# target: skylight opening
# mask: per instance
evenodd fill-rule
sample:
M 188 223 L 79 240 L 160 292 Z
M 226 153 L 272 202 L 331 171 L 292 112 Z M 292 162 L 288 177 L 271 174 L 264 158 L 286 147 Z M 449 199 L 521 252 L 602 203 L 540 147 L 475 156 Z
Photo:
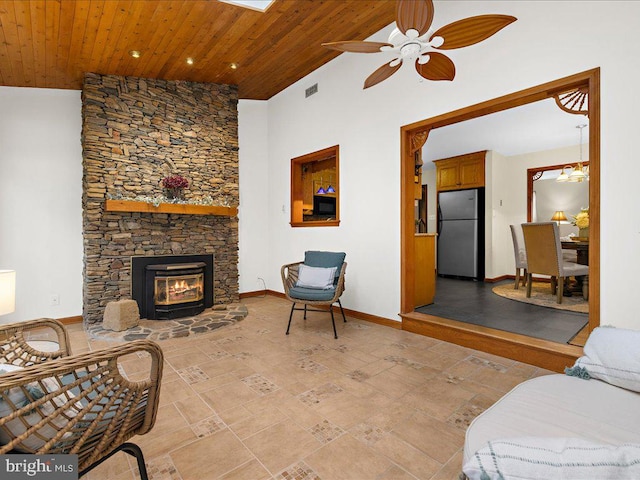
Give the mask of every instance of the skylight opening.
M 262 12 L 265 12 L 270 5 L 275 1 L 273 0 L 217 0 L 226 3 L 233 4 L 238 6 L 255 10 Z

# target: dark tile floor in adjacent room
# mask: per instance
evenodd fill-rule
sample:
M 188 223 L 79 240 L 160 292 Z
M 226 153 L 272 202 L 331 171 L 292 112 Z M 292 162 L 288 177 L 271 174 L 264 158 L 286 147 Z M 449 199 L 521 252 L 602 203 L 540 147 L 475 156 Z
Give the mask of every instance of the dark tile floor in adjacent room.
M 561 343 L 568 343 L 588 322 L 589 315 L 528 304 L 500 297 L 492 292 L 492 288 L 500 283 L 489 283 L 438 277 L 436 283 L 436 294 L 434 304 L 417 308 L 418 312 L 488 327 Z M 501 283 L 513 283 L 512 279 Z

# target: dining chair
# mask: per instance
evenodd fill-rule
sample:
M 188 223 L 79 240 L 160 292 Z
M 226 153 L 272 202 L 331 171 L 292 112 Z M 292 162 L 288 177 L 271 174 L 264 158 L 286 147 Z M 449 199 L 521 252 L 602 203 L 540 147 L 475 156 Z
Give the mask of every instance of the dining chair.
M 521 269 L 522 271 L 522 284 L 524 287 L 527 283 L 527 256 L 521 226 L 515 225 L 510 225 L 510 227 L 514 249 L 515 265 L 516 272 L 515 277 L 514 289 L 518 289 L 521 279 Z
M 522 228 L 527 256 L 527 286 L 526 295 L 528 299 L 531 295 L 532 278 L 533 274 L 547 275 L 551 277 L 551 288 L 552 294 L 556 294 L 558 304 L 562 303 L 564 284 L 566 278 L 573 276 L 585 276 L 582 287 L 583 298 L 588 301 L 588 282 L 589 266 L 564 261 L 558 226 L 555 222 L 541 222 L 539 223 L 522 223 Z

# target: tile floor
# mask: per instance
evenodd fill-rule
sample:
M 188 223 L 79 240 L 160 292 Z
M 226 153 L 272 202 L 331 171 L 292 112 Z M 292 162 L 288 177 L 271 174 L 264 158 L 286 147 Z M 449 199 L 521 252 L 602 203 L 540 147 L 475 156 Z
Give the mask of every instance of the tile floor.
M 289 337 L 284 334 L 290 306 L 287 301 L 274 297 L 244 299 L 250 314 L 241 322 L 206 334 L 159 341 L 166 357 L 157 423 L 149 434 L 132 439 L 143 449 L 152 480 L 261 479 L 294 480 L 324 480 L 457 479 L 460 470 L 465 429 L 471 420 L 514 386 L 531 377 L 551 373 L 532 366 L 395 329 L 353 319 L 337 323 L 339 339 L 334 340 L 328 314 L 311 312 L 305 323 L 297 311 Z M 85 476 L 90 480 L 132 480 L 139 477 L 133 460 L 121 452 Z M 70 326 L 70 335 L 74 353 L 111 346 L 115 343 L 88 339 L 80 324 Z M 122 364 L 130 378 L 140 374 L 136 360 Z

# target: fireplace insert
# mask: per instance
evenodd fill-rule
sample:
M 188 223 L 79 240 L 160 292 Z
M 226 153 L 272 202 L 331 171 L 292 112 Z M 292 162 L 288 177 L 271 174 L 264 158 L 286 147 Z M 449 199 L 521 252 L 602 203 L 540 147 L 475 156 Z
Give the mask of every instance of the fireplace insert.
M 185 256 L 154 256 L 132 257 L 132 298 L 138 302 L 141 318 L 164 320 L 196 315 L 213 305 L 213 255 L 187 255 Z

